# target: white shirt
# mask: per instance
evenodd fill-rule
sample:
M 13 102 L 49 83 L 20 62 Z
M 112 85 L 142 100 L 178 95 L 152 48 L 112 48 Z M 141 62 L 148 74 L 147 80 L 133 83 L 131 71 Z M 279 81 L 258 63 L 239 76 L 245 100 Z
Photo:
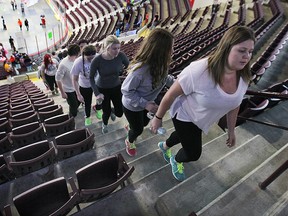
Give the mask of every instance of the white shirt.
M 184 94 L 176 98 L 170 109 L 170 114 L 173 118 L 177 113 L 177 119 L 186 122 L 192 122 L 200 128 L 203 132 L 207 134 L 210 127 L 230 111 L 238 107 L 241 103 L 248 87 L 248 84 L 244 82 L 241 77 L 236 92 L 232 94 L 228 94 L 222 90 L 220 86 L 215 84 L 208 72 L 207 65 L 208 67 L 208 57 L 200 60 L 193 62 L 188 66 L 179 74 L 178 81 L 184 93 Z
M 86 61 L 84 57 L 84 68 L 83 67 L 83 57 L 81 56 L 79 56 L 74 62 L 74 63 L 71 70 L 71 75 L 74 75 L 79 76 L 79 86 L 83 87 L 84 88 L 89 88 L 91 87 L 90 80 L 90 70 L 91 62 Z
M 55 76 L 55 80 L 57 81 L 61 81 L 64 92 L 74 92 L 75 90 L 72 83 L 72 78 L 70 72 L 72 68 L 73 64 L 73 61 L 70 61 L 68 56 L 67 55 L 60 63 L 58 69 Z

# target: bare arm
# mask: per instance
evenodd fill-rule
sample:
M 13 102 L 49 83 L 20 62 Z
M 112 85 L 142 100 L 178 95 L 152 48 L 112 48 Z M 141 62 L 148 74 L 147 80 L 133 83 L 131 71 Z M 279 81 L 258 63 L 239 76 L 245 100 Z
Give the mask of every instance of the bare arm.
M 236 144 L 235 129 L 237 118 L 239 110 L 240 107 L 238 105 L 238 107 L 232 110 L 226 114 L 227 123 L 228 133 L 228 138 L 226 142 L 227 146 L 230 147 L 234 146 Z
M 58 87 L 61 93 L 61 95 L 63 99 L 67 99 L 67 95 L 64 90 L 62 85 L 61 81 L 56 81 Z
M 162 119 L 165 114 L 172 104 L 177 97 L 183 94 L 183 91 L 178 81 L 179 80 L 176 80 L 167 92 L 163 98 L 155 115 L 151 122 L 151 130 L 155 133 L 156 133 L 158 128 L 160 127 L 162 123 Z
M 84 99 L 80 92 L 79 87 L 78 81 L 79 79 L 79 75 L 72 75 L 72 81 L 74 88 L 75 89 L 78 101 L 81 101 L 79 102 L 84 103 Z

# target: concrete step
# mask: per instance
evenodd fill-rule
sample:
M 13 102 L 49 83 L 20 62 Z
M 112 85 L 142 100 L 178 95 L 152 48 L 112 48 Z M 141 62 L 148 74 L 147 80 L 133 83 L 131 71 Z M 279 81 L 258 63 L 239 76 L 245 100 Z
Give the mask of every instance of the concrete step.
M 288 214 L 288 191 L 285 193 L 284 193 L 278 201 L 278 202 L 273 205 L 263 216 L 287 216 Z M 286 181 L 287 177 L 284 181 L 285 183 Z
M 215 216 L 230 215 L 236 216 L 249 215 L 258 216 L 267 215 L 278 215 L 270 213 L 280 211 L 281 205 L 283 209 L 283 204 L 287 204 L 288 200 L 287 196 L 288 190 L 288 186 L 287 182 L 288 172 L 282 174 L 272 183 L 265 190 L 261 190 L 258 185 L 258 183 L 262 182 L 280 166 L 287 160 L 288 148 L 288 143 L 285 146 L 273 154 L 265 161 L 245 176 L 234 185 L 202 209 L 196 213 L 199 216 L 207 216 L 211 215 Z M 242 205 L 242 209 L 238 207 Z
M 185 181 L 168 190 L 160 196 L 156 203 L 156 208 L 159 215 L 187 215 L 193 211 L 198 211 L 204 207 L 224 192 L 231 187 L 248 173 L 258 166 L 272 154 L 277 150 L 260 136 L 255 136 L 254 138 L 234 149 L 201 171 L 190 177 Z
M 159 150 L 157 150 L 152 152 L 133 161 L 129 162 L 129 165 L 135 166 L 135 170 L 131 177 L 132 184 L 121 190 L 114 193 L 110 196 L 97 202 L 78 213 L 75 215 L 88 215 L 93 212 L 97 212 L 101 209 L 109 209 L 108 213 L 103 211 L 103 215 L 157 215 L 154 206 L 159 195 L 180 183 L 172 177 L 170 165 L 165 162 Z M 218 138 L 213 140 L 203 145 L 203 152 L 200 160 L 192 164 L 192 166 L 187 166 L 186 172 L 188 176 L 196 173 L 204 169 L 220 157 L 222 157 L 229 152 L 233 152 L 233 149 L 227 148 L 225 144 L 226 136 L 224 134 Z M 236 132 L 239 139 L 239 146 L 243 145 L 254 136 L 238 127 Z M 157 145 L 154 144 L 155 148 L 158 149 Z

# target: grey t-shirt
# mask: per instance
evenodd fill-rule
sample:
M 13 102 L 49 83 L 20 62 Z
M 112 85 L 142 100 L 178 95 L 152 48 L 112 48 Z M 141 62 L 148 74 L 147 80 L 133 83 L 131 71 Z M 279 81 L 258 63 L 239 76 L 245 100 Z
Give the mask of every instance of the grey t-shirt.
M 73 61 L 70 61 L 68 56 L 67 55 L 60 63 L 58 69 L 55 76 L 56 81 L 61 81 L 64 91 L 65 92 L 74 92 L 75 90 L 72 83 L 72 80 L 70 72 L 72 68 L 73 64 Z
M 129 61 L 126 55 L 122 52 L 120 52 L 117 57 L 111 60 L 107 60 L 102 57 L 102 55 L 96 56 L 92 61 L 90 69 L 90 83 L 96 97 L 99 93 L 98 87 L 103 88 L 110 89 L 108 88 L 113 88 L 121 84 L 119 77 L 123 72 L 123 69 L 128 67 L 129 63 Z

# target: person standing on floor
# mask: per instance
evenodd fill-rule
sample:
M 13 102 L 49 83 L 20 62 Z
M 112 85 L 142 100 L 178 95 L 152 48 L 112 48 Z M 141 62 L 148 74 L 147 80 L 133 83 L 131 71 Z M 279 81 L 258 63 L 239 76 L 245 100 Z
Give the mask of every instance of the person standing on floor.
M 242 26 L 235 26 L 227 30 L 214 51 L 208 57 L 193 62 L 182 71 L 174 83 L 164 96 L 154 117 L 151 122 L 151 130 L 155 133 L 162 124 L 162 119 L 169 108 L 175 130 L 166 141 L 157 143 L 166 161 L 171 163 L 172 173 L 177 180 L 183 181 L 185 176 L 183 163 L 192 161 L 196 161 L 200 158 L 202 150 L 202 130 L 206 135 L 210 127 L 219 120 L 222 116 L 226 115 L 228 130 L 228 138 L 225 144 L 229 147 L 233 147 L 236 143 L 235 128 L 239 107 L 246 92 L 251 77 L 250 68 L 250 62 L 255 42 L 255 37 L 252 29 Z M 171 154 L 171 147 L 181 143 L 182 147 L 175 156 Z
M 15 50 L 14 40 L 11 35 L 9 38 L 9 43 L 12 50 L 15 51 L 16 49 Z
M 74 44 L 70 44 L 68 47 L 68 56 L 67 56 L 60 62 L 55 78 L 61 94 L 62 98 L 67 100 L 67 102 L 69 106 L 69 115 L 75 117 L 77 116 L 78 108 L 80 104 L 80 103 L 77 98 L 76 92 L 73 86 L 72 79 L 70 72 L 72 68 L 74 62 L 79 55 L 80 51 L 80 47 L 78 45 Z
M 11 0 L 11 5 L 14 12 L 15 8 L 14 0 Z
M 85 126 L 88 126 L 92 124 L 92 121 L 90 116 L 91 114 L 91 110 L 93 91 L 91 87 L 90 80 L 90 68 L 92 59 L 94 58 L 96 53 L 96 49 L 94 45 L 86 45 L 82 50 L 82 55 L 75 60 L 72 67 L 71 72 L 73 85 L 76 92 L 77 97 L 78 101 L 85 104 Z
M 1 16 L 3 28 L 3 30 L 7 30 L 7 28 L 4 17 L 2 16 Z
M 55 79 L 55 75 L 57 71 L 58 66 L 58 62 L 52 58 L 50 54 L 46 54 L 45 53 L 44 58 L 42 65 L 41 65 L 39 70 L 44 83 L 47 83 L 52 93 L 52 95 L 54 95 L 58 94 L 58 87 Z
M 22 22 L 19 18 L 18 21 L 19 22 L 17 22 L 20 29 L 22 32 Z
M 124 53 L 120 51 L 121 43 L 115 35 L 109 35 L 105 40 L 103 50 L 101 54 L 94 58 L 91 64 L 90 79 L 91 86 L 98 101 L 102 101 L 102 109 L 103 113 L 102 118 L 102 134 L 108 133 L 108 121 L 111 115 L 111 120 L 114 121 L 116 117 L 120 117 L 123 115 L 123 111 L 121 99 L 122 98 L 121 89 L 121 82 L 119 76 L 123 74 L 124 68 L 128 68 L 129 62 L 127 57 Z M 115 107 L 111 109 L 111 101 Z
M 24 24 L 26 27 L 27 31 L 29 31 L 29 23 L 27 19 L 24 20 Z
M 168 30 L 157 28 L 152 31 L 144 42 L 130 66 L 128 75 L 123 82 L 121 90 L 123 95 L 122 102 L 125 116 L 129 123 L 128 130 L 128 135 L 125 141 L 126 151 L 130 156 L 136 156 L 136 150 L 135 141 L 139 135 L 141 135 L 145 126 L 147 126 L 150 120 L 147 116 L 147 112 L 156 113 L 158 106 L 155 102 L 155 100 L 165 85 L 170 86 L 173 84 L 174 78 L 173 76 L 168 75 L 168 70 L 172 52 L 173 42 L 173 35 Z

